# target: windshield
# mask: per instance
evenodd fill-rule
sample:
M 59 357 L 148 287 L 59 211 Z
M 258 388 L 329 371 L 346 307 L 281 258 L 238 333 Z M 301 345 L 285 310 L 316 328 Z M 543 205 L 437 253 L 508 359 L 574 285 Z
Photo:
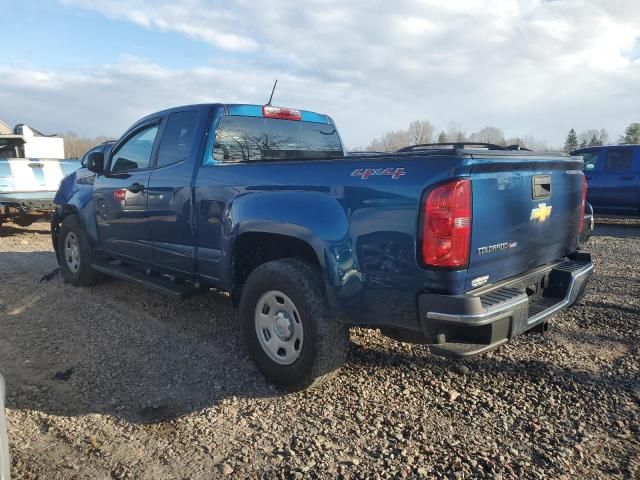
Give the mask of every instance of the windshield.
M 206 159 L 207 163 L 214 163 L 223 162 L 228 163 L 254 161 L 270 161 L 312 159 L 325 159 L 345 156 L 336 128 L 332 125 L 310 122 L 285 120 L 243 116 L 223 116 L 219 123 L 216 134 L 216 141 L 210 154 L 211 158 Z
M 24 141 L 15 139 L 8 139 L 0 139 L 0 158 L 21 158 L 21 147 Z

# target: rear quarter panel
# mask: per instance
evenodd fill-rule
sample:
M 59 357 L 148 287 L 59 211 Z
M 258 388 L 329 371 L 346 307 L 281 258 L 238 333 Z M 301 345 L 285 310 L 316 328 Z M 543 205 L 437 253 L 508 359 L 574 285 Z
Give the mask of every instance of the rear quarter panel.
M 377 324 L 383 322 L 418 329 L 415 307 L 417 291 L 426 288 L 435 291 L 462 291 L 467 270 L 446 272 L 425 270 L 419 266 L 416 257 L 416 242 L 419 206 L 423 191 L 430 185 L 454 176 L 463 176 L 470 170 L 465 162 L 452 156 L 425 158 L 417 156 L 395 156 L 390 158 L 378 157 L 351 157 L 331 161 L 269 162 L 250 164 L 220 164 L 200 167 L 195 192 L 199 253 L 205 260 L 203 273 L 228 288 L 229 256 L 236 238 L 244 232 L 263 231 L 288 235 L 304 240 L 312 246 L 324 271 L 330 303 L 352 323 Z M 353 176 L 355 171 L 366 169 L 403 168 L 405 174 L 395 179 L 387 175 Z

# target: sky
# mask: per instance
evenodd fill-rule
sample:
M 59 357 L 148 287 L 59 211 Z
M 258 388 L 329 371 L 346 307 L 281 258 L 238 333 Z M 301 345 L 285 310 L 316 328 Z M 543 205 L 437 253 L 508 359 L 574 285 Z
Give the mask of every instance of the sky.
M 164 108 L 190 103 L 266 103 L 275 78 L 279 80 L 273 104 L 327 113 L 335 119 L 347 147 L 366 146 L 372 139 L 392 130 L 405 129 L 412 120 L 430 120 L 439 130 L 458 125 L 469 134 L 485 126 L 499 126 L 507 137 L 530 135 L 553 146 L 562 144 L 569 129 L 606 128 L 614 141 L 629 123 L 640 122 L 640 0 L 308 0 L 302 1 L 284 0 L 185 0 L 169 2 L 158 0 L 0 0 L 0 29 L 3 46 L 0 67 L 0 118 L 11 124 L 26 123 L 44 132 L 75 132 L 83 136 L 118 136 L 139 117 Z

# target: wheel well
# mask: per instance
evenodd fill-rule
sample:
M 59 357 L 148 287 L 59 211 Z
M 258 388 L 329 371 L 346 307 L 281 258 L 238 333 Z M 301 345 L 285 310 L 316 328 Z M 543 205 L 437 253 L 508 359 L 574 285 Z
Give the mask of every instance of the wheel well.
M 58 254 L 58 243 L 60 228 L 63 220 L 67 217 L 71 215 L 78 215 L 78 211 L 76 206 L 72 205 L 64 205 L 61 212 L 57 213 L 55 209 L 51 218 L 51 232 L 53 247 L 56 254 L 56 258 L 58 259 L 58 263 L 61 263 Z
M 261 265 L 269 261 L 282 258 L 300 258 L 315 266 L 320 266 L 316 253 L 308 243 L 297 238 L 284 235 L 265 233 L 244 233 L 236 240 L 232 257 L 232 288 L 231 293 L 233 305 L 238 305 L 243 285 L 251 272 Z
M 68 216 L 71 215 L 78 215 L 79 213 L 77 207 L 74 205 L 67 204 L 62 207 L 62 214 L 61 219 L 63 219 Z

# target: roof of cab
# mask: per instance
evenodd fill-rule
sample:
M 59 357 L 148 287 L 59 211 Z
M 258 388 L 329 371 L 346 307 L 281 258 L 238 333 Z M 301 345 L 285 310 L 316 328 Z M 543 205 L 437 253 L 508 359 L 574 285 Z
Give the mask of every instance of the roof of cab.
M 262 110 L 263 105 L 249 104 L 233 104 L 212 103 L 208 104 L 195 104 L 178 106 L 152 113 L 137 121 L 136 124 L 146 121 L 157 116 L 192 108 L 215 107 L 223 107 L 225 111 L 225 115 L 250 116 L 255 117 L 263 117 Z M 296 109 L 300 111 L 302 121 L 335 125 L 332 119 L 327 115 L 311 111 Z
M 609 144 L 607 145 L 594 145 L 581 147 L 576 149 L 571 152 L 571 155 L 578 154 L 581 152 L 585 152 L 611 148 L 620 149 L 632 148 L 636 148 L 640 147 L 640 144 Z

